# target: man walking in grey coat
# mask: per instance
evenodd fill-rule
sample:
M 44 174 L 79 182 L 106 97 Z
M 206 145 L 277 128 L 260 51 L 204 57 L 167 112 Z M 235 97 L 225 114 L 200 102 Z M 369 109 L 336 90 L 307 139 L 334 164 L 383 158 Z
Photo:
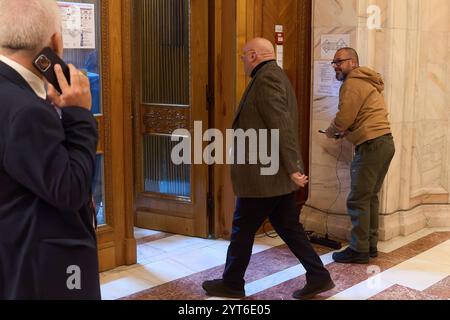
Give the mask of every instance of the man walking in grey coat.
M 299 187 L 306 187 L 309 178 L 303 174 L 303 167 L 298 146 L 298 124 L 297 103 L 294 91 L 286 75 L 276 62 L 273 44 L 266 39 L 256 38 L 245 44 L 241 57 L 246 74 L 252 78 L 243 96 L 233 123 L 233 130 L 279 130 L 278 148 L 268 145 L 266 149 L 278 153 L 280 161 L 279 169 L 274 175 L 263 175 L 263 169 L 267 167 L 258 159 L 256 164 L 248 163 L 251 153 L 246 145 L 246 163 L 231 165 L 231 175 L 234 192 L 238 198 L 234 215 L 231 240 L 228 250 L 226 264 L 222 279 L 203 282 L 203 288 L 209 295 L 236 298 L 245 297 L 244 282 L 244 275 L 250 261 L 255 234 L 268 217 L 273 227 L 306 269 L 307 285 L 302 289 L 294 292 L 293 297 L 299 299 L 308 299 L 322 292 L 332 289 L 334 285 L 329 273 L 324 267 L 318 255 L 311 246 L 302 226 L 299 221 L 300 211 L 296 203 L 296 192 Z

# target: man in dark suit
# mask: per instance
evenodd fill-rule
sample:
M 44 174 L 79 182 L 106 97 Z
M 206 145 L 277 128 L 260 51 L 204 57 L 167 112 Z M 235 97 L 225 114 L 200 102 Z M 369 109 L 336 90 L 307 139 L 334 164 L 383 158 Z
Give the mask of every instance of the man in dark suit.
M 204 282 L 202 287 L 209 295 L 236 298 L 245 297 L 244 283 L 244 275 L 250 260 L 255 234 L 267 217 L 277 232 L 305 268 L 307 283 L 305 287 L 293 293 L 293 297 L 299 299 L 308 299 L 322 292 L 332 289 L 334 285 L 329 273 L 310 244 L 299 219 L 300 210 L 296 204 L 296 192 L 299 187 L 306 187 L 309 178 L 303 174 L 303 167 L 298 146 L 298 117 L 295 93 L 286 75 L 276 62 L 273 44 L 266 39 L 256 38 L 245 45 L 242 56 L 245 71 L 252 79 L 243 96 L 233 123 L 233 130 L 279 130 L 278 146 L 268 145 L 266 150 L 279 150 L 279 170 L 273 175 L 263 175 L 261 170 L 268 167 L 259 160 L 254 164 L 231 165 L 231 175 L 234 192 L 238 198 L 234 215 L 231 240 L 228 252 L 223 278 Z M 246 150 L 246 160 L 249 160 L 250 153 Z
M 70 86 L 58 65 L 54 68 L 62 91 L 59 95 L 50 84 L 46 92 L 43 78 L 32 64 L 33 58 L 47 45 L 61 57 L 63 48 L 60 14 L 56 2 L 52 0 L 0 0 L 0 215 L 0 299 L 100 299 L 100 291 L 94 215 L 90 202 L 90 189 L 93 175 L 98 136 L 94 116 L 90 113 L 91 97 L 88 79 L 75 66 L 70 65 Z

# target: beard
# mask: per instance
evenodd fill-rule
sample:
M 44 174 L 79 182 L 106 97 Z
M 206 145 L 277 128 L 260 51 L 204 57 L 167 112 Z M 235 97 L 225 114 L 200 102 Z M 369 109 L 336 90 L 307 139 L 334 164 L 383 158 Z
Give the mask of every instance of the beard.
M 341 71 L 336 71 L 336 79 L 339 81 L 345 81 L 345 80 L 347 76 L 346 74 L 345 74 Z

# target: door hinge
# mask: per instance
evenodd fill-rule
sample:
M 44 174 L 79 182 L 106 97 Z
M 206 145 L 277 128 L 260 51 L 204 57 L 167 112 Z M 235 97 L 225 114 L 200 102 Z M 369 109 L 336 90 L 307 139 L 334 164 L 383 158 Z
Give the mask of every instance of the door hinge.
M 207 195 L 207 208 L 208 214 L 212 214 L 214 211 L 214 193 L 208 192 Z
M 207 109 L 208 111 L 213 109 L 214 107 L 215 98 L 214 95 L 212 88 L 208 85 L 206 85 L 206 95 Z

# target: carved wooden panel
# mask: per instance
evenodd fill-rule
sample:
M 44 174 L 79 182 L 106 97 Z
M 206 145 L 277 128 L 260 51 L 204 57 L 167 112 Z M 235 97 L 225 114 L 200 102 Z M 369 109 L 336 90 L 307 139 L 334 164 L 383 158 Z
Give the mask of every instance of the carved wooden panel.
M 181 129 L 186 129 L 190 130 L 190 108 L 165 107 L 153 106 L 142 106 L 142 134 L 172 134 L 174 130 Z

